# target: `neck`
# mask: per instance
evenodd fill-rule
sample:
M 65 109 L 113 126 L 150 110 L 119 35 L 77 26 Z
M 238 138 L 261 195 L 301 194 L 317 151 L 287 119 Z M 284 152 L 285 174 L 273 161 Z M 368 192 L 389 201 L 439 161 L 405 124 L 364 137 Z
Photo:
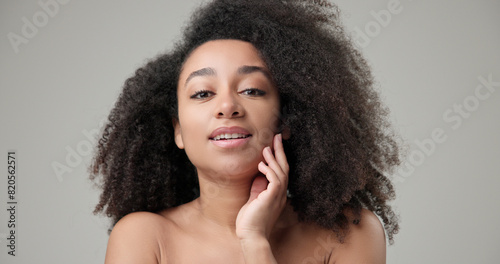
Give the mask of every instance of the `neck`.
M 236 219 L 239 212 L 243 205 L 246 204 L 249 198 L 253 177 L 245 180 L 235 181 L 230 180 L 224 181 L 215 181 L 201 175 L 199 175 L 200 195 L 194 202 L 195 207 L 203 218 L 221 230 L 227 231 L 233 235 L 235 235 L 236 225 Z

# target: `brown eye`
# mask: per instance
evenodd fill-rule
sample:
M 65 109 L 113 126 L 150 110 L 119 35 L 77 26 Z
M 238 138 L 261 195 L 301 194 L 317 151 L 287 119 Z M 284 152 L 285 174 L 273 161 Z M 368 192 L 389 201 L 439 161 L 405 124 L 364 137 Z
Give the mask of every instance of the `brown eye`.
M 213 92 L 206 90 L 201 90 L 194 93 L 194 94 L 189 97 L 192 99 L 204 99 L 208 98 L 214 94 Z
M 250 88 L 242 91 L 241 94 L 251 96 L 262 96 L 266 94 L 266 92 L 256 88 Z

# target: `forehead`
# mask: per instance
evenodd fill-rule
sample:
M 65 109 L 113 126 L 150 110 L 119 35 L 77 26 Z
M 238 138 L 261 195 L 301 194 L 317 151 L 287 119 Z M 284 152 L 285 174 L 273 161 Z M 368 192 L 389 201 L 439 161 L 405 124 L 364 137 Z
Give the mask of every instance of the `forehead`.
M 256 48 L 251 43 L 239 40 L 225 39 L 221 40 L 215 40 L 206 42 L 193 50 L 184 63 L 181 72 L 181 78 L 184 73 L 206 67 L 225 69 L 236 68 L 243 65 L 248 65 L 264 67 L 265 69 L 265 64 Z

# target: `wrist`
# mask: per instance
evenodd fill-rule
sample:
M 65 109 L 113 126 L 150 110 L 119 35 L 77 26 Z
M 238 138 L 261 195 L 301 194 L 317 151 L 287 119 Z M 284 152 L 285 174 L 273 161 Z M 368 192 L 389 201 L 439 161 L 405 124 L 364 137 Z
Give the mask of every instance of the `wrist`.
M 240 238 L 240 242 L 246 263 L 277 263 L 273 255 L 270 244 L 266 237 L 264 236 L 255 235 L 250 237 Z
M 252 240 L 258 241 L 263 240 L 267 240 L 267 236 L 266 236 L 265 232 L 255 231 L 251 230 L 253 231 L 246 230 L 248 231 L 237 231 L 237 237 L 238 237 L 240 241 L 254 241 Z
M 256 234 L 254 235 L 248 235 L 244 237 L 240 237 L 239 240 L 241 245 L 244 246 L 246 245 L 251 246 L 261 246 L 263 247 L 267 246 L 271 247 L 270 246 L 269 242 L 265 236 Z

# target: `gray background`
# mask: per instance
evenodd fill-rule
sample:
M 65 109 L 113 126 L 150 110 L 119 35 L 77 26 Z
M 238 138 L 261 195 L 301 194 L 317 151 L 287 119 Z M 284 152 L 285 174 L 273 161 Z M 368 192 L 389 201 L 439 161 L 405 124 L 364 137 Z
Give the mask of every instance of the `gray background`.
M 342 10 L 346 28 L 353 36 L 373 68 L 383 100 L 390 107 L 392 120 L 407 145 L 407 155 L 401 170 L 393 175 L 398 195 L 394 205 L 401 218 L 401 229 L 393 246 L 388 246 L 388 263 L 499 263 L 500 229 L 500 191 L 500 138 L 498 118 L 500 113 L 500 84 L 492 84 L 492 92 L 480 86 L 482 78 L 500 83 L 500 1 L 414 0 L 341 1 L 336 1 Z M 8 256 L 6 248 L 7 210 L 0 210 L 0 263 L 103 263 L 107 241 L 107 219 L 91 214 L 99 194 L 88 179 L 86 172 L 96 131 L 116 100 L 124 80 L 148 59 L 170 48 L 190 12 L 200 2 L 160 1 L 58 1 L 57 8 L 46 12 L 38 1 L 1 1 L 0 12 L 0 153 L 0 208 L 6 207 L 7 150 L 16 150 L 18 162 L 17 257 Z M 399 5 L 385 21 L 377 22 L 376 15 L 399 1 Z M 37 34 L 22 30 L 27 20 L 32 22 L 37 19 Z M 27 38 L 26 42 L 14 47 L 9 40 L 9 34 Z M 441 131 L 441 136 L 431 144 L 433 131 Z M 370 43 L 358 37 L 360 30 L 369 36 Z M 53 165 L 68 169 L 58 175 Z M 459 105 L 465 105 L 461 114 L 456 110 Z

